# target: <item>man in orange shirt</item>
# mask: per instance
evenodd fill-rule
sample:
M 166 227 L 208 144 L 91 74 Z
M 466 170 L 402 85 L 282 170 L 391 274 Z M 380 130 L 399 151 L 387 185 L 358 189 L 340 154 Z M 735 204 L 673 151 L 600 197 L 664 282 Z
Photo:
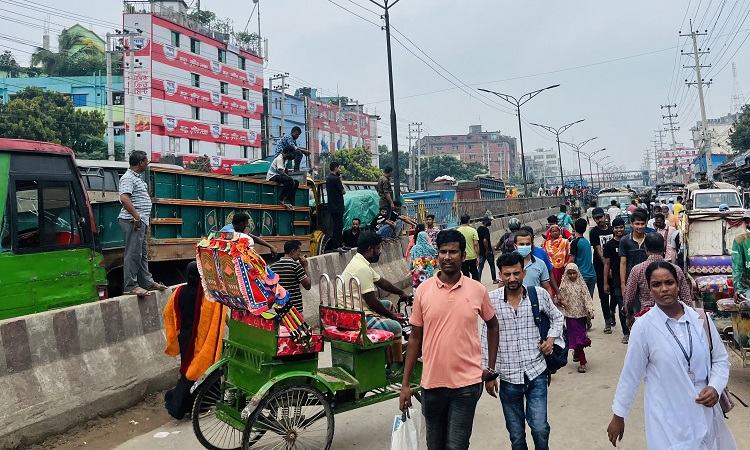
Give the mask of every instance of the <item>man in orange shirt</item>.
M 422 352 L 423 366 L 421 383 L 422 389 L 422 412 L 425 419 L 428 449 L 468 449 L 476 405 L 482 391 L 482 381 L 489 393 L 496 397 L 494 388 L 497 375 L 495 365 L 499 343 L 498 322 L 487 291 L 482 284 L 462 274 L 461 268 L 466 256 L 466 239 L 459 231 L 452 229 L 439 232 L 437 238 L 439 273 L 421 284 L 415 292 L 411 318 L 412 330 L 407 351 L 403 382 L 400 397 L 400 410 L 411 407 L 411 393 L 409 382 L 418 357 Z M 481 367 L 482 355 L 478 334 L 477 316 L 481 317 L 486 323 L 489 346 L 488 364 L 486 368 Z

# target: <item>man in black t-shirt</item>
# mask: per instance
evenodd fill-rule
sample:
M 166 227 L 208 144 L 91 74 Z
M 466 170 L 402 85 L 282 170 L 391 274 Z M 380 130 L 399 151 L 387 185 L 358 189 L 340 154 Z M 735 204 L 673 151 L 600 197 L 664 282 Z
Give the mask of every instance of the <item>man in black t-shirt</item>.
M 358 218 L 353 218 L 352 221 L 351 228 L 344 231 L 343 236 L 343 242 L 345 247 L 354 248 L 358 247 L 358 240 L 360 236 L 360 230 L 361 220 Z
M 491 224 L 491 220 L 488 216 L 481 219 L 482 225 L 476 228 L 479 239 L 478 271 L 480 281 L 485 262 L 489 262 L 489 265 L 492 277 L 493 284 L 499 284 L 496 276 L 494 256 L 493 248 L 491 244 L 491 237 L 489 227 Z
M 608 283 L 604 285 L 605 292 L 609 293 L 611 297 L 610 307 L 613 319 L 615 311 L 619 306 L 619 316 L 623 334 L 623 343 L 627 343 L 630 331 L 626 324 L 625 315 L 623 308 L 623 293 L 621 288 L 620 265 L 620 259 L 619 246 L 625 230 L 625 225 L 622 218 L 618 217 L 612 222 L 613 238 L 604 245 L 604 272 L 608 279 Z
M 612 229 L 609 225 L 607 218 L 602 208 L 597 207 L 592 210 L 592 216 L 597 226 L 589 230 L 589 239 L 593 249 L 593 264 L 597 280 L 597 286 L 602 312 L 605 323 L 604 334 L 611 334 L 611 327 L 614 321 L 611 315 L 609 294 L 605 293 L 604 286 L 607 280 L 604 274 L 604 263 L 603 248 L 606 243 L 613 238 L 613 233 Z
M 344 196 L 346 192 L 341 181 L 341 168 L 338 162 L 334 161 L 330 163 L 330 172 L 326 181 L 326 189 L 328 200 L 328 210 L 330 214 L 332 222 L 331 248 L 335 251 L 343 253 L 349 252 L 350 248 L 346 247 L 342 247 L 343 217 L 345 209 L 344 204 Z
M 381 207 L 378 215 L 373 220 L 370 225 L 370 229 L 380 235 L 383 239 L 396 238 L 400 237 L 404 227 L 405 222 L 406 223 L 412 226 L 417 226 L 416 222 L 407 216 L 399 215 L 401 204 L 400 202 L 394 202 L 394 207 L 389 216 L 388 215 L 388 207 Z

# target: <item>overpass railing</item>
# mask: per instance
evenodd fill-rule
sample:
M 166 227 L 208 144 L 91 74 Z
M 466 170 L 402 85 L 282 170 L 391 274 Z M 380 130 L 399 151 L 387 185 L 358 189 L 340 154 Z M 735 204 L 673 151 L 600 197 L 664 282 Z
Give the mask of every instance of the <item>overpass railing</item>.
M 515 215 L 535 210 L 559 207 L 564 203 L 563 197 L 551 196 L 543 197 L 476 200 L 454 200 L 430 199 L 406 200 L 405 203 L 407 215 L 424 224 L 426 215 L 435 214 L 435 223 L 440 226 L 450 227 L 458 225 L 461 214 L 468 214 L 474 221 L 486 215 L 493 217 Z

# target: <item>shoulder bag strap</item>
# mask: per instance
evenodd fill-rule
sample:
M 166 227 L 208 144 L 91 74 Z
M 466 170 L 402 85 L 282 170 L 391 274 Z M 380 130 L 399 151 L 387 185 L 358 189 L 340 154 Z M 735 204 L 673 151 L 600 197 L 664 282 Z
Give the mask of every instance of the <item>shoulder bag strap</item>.
M 541 319 L 539 302 L 537 292 L 535 286 L 531 286 L 526 288 L 527 294 L 529 298 L 531 305 L 534 320 L 540 333 L 540 339 L 541 337 Z

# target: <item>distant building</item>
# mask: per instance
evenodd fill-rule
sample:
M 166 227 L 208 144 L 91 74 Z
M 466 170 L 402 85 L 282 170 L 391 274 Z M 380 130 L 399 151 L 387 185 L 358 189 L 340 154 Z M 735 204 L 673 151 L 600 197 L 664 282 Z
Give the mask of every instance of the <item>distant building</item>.
M 135 55 L 134 82 L 135 103 L 130 106 L 127 90 L 130 78 L 129 57 L 124 58 L 125 107 L 135 109 L 135 148 L 147 151 L 154 162 L 164 156 L 181 157 L 184 163 L 205 155 L 211 159 L 211 170 L 216 173 L 230 174 L 232 165 L 246 163 L 259 153 L 261 145 L 261 127 L 263 76 L 263 59 L 248 49 L 232 43 L 230 35 L 208 29 L 187 15 L 188 6 L 183 0 L 124 3 L 123 26 L 130 31 L 142 29 L 142 37 L 123 44 L 139 49 Z M 131 126 L 126 116 L 126 127 Z
M 729 134 L 732 126 L 739 117 L 739 113 L 734 114 L 730 114 L 714 119 L 707 119 L 707 128 L 711 135 L 711 150 L 713 154 L 722 155 L 728 155 L 733 153 L 729 139 Z M 702 124 L 699 120 L 695 126 L 690 129 L 694 147 L 701 149 L 702 132 Z
M 520 158 L 517 158 L 516 139 L 497 132 L 490 132 L 482 131 L 481 125 L 471 125 L 468 134 L 431 136 L 423 137 L 419 143 L 420 153 L 423 157 L 442 155 L 448 155 L 453 156 L 466 163 L 477 162 L 486 166 L 490 175 L 502 180 L 517 174 Z M 439 173 L 432 167 L 433 175 L 452 175 Z M 422 171 L 426 170 L 423 164 Z
M 106 75 L 96 76 L 42 77 L 0 78 L 0 103 L 11 100 L 20 91 L 28 87 L 37 87 L 49 91 L 60 92 L 72 100 L 74 107 L 84 110 L 95 110 L 101 112 L 106 120 L 107 115 L 106 106 Z M 124 126 L 123 97 L 123 76 L 113 76 L 113 120 L 115 128 L 115 141 L 123 143 L 124 136 L 123 132 Z
M 363 105 L 349 103 L 342 103 L 336 99 L 329 99 L 318 98 L 316 89 L 310 88 L 297 89 L 297 94 L 305 98 L 307 121 L 307 136 L 308 148 L 313 154 L 314 165 L 316 170 L 321 153 L 334 154 L 337 150 L 362 147 L 369 148 L 372 158 L 372 164 L 377 167 L 379 163 L 377 128 L 377 116 L 366 113 Z
M 525 159 L 527 168 L 527 178 L 529 182 L 541 184 L 547 186 L 560 185 L 560 170 L 559 159 L 557 150 L 539 148 L 525 155 Z
M 679 178 L 685 175 L 690 176 L 695 172 L 695 161 L 698 155 L 698 148 L 693 148 L 677 147 L 675 150 L 668 149 L 660 153 L 658 165 L 660 180 L 675 176 Z
M 79 24 L 75 24 L 66 30 L 73 35 L 79 35 L 82 37 L 72 49 L 70 54 L 73 55 L 84 48 L 91 47 L 98 49 L 104 55 L 106 48 L 106 42 L 101 37 L 91 30 L 88 29 Z

